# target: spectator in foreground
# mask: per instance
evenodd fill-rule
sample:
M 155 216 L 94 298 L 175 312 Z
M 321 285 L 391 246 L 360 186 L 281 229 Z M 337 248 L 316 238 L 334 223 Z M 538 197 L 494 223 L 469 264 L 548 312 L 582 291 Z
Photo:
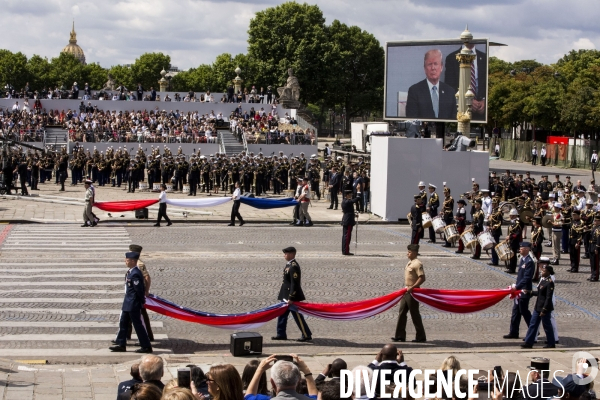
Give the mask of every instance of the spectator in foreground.
M 282 400 L 296 399 L 299 400 L 317 399 L 317 391 L 314 379 L 308 367 L 301 358 L 294 354 L 291 354 L 297 366 L 294 363 L 285 361 L 277 361 L 275 354 L 261 361 L 246 391 L 244 398 L 246 400 L 269 400 L 269 396 L 258 394 L 259 383 L 262 375 L 271 367 L 271 363 L 275 362 L 271 374 L 271 385 L 275 394 L 273 399 Z M 301 379 L 300 372 L 305 376 L 309 395 L 307 396 L 297 392 L 297 386 Z
M 336 358 L 332 363 L 327 365 L 323 371 L 323 372 L 319 374 L 315 380 L 315 384 L 319 385 L 324 382 L 327 377 L 331 378 L 333 380 L 340 381 L 340 371 L 347 369 L 347 364 L 342 358 Z
M 133 379 L 119 383 L 118 388 L 118 394 L 117 392 L 118 397 L 123 393 L 127 391 L 130 393 L 131 391 L 131 387 L 137 383 L 142 383 L 142 379 L 139 372 L 139 362 L 131 365 L 130 374 Z
M 208 391 L 214 400 L 244 400 L 241 377 L 233 365 L 229 364 L 224 365 L 213 365 L 206 375 L 208 384 Z
M 142 357 L 139 368 L 141 377 L 144 383 L 152 384 L 159 388 L 161 391 L 164 389 L 164 385 L 161 381 L 164 372 L 163 369 L 164 367 L 162 358 L 154 355 L 147 355 Z
M 318 400 L 341 400 L 340 391 L 340 382 L 336 380 L 330 380 L 322 383 L 319 387 Z
M 164 394 L 162 395 L 161 400 L 197 400 L 201 397 L 194 395 L 190 389 L 184 388 L 176 387 L 170 390 L 165 390 Z
M 412 369 L 404 362 L 404 358 L 401 351 L 397 349 L 395 345 L 387 343 L 377 355 L 375 359 L 368 367 L 374 371 L 379 370 L 379 373 L 376 386 L 376 393 L 377 397 L 380 397 L 381 393 L 379 393 L 380 384 L 379 379 L 383 371 L 388 371 L 389 376 L 393 376 L 395 372 L 402 369 L 406 370 L 406 375 L 410 376 Z
M 366 400 L 370 398 L 366 393 L 366 388 L 364 376 L 364 372 L 363 371 L 367 371 L 368 380 L 369 384 L 372 382 L 373 370 L 368 367 L 363 365 L 359 365 L 352 370 L 352 375 L 356 377 L 357 376 L 356 372 L 361 371 L 359 377 L 360 381 L 360 393 L 356 393 L 356 384 L 353 390 L 352 395 L 355 400 Z
M 131 394 L 129 398 L 129 393 L 127 393 L 127 397 L 123 397 L 124 399 L 139 400 L 161 400 L 162 394 L 162 390 L 155 385 L 150 383 L 139 383 L 134 385 L 131 389 Z
M 252 381 L 260 364 L 260 360 L 251 360 L 245 367 L 241 377 L 242 381 L 242 385 L 245 393 L 247 393 L 248 388 Z M 256 394 L 261 395 L 269 396 L 269 391 L 267 385 L 266 371 L 264 371 L 259 375 L 259 379 L 257 385 Z

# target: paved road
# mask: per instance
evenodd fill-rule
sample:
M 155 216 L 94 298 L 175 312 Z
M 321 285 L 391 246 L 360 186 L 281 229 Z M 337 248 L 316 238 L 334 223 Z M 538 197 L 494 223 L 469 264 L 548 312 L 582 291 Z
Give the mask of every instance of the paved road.
M 123 290 L 122 281 L 125 270 L 122 256 L 130 242 L 144 246 L 143 256 L 153 277 L 152 293 L 197 310 L 224 313 L 242 312 L 273 304 L 276 300 L 284 264 L 281 249 L 291 244 L 299 249 L 298 259 L 303 269 L 303 284 L 308 300 L 316 302 L 350 301 L 380 296 L 402 287 L 408 229 L 400 226 L 361 225 L 358 230 L 358 257 L 343 257 L 339 254 L 341 227 L 329 226 L 302 228 L 267 225 L 228 227 L 221 225 L 184 225 L 156 228 L 109 225 L 93 229 L 70 224 L 0 225 L 1 248 L 0 283 L 0 358 L 43 358 L 55 361 L 84 362 L 116 362 L 136 358 L 131 354 L 111 354 L 106 350 L 116 331 Z M 467 315 L 449 314 L 422 307 L 428 338 L 427 344 L 406 343 L 404 347 L 417 351 L 449 352 L 453 349 L 514 350 L 521 342 L 500 339 L 508 330 L 511 302 L 507 299 L 484 312 Z M 371 319 L 354 322 L 333 322 L 307 318 L 316 339 L 313 344 L 270 341 L 275 329 L 275 320 L 257 330 L 265 337 L 265 352 L 295 351 L 306 355 L 337 352 L 354 354 L 371 353 L 389 340 L 394 331 L 398 310 L 394 308 Z M 564 262 L 557 270 L 557 314 L 561 347 L 587 348 L 600 345 L 597 332 L 600 327 L 600 305 L 597 300 L 597 284 L 586 282 L 587 273 L 567 274 Z M 485 289 L 508 287 L 515 277 L 487 265 L 487 259 L 475 261 L 436 245 L 423 245 L 421 252 L 427 276 L 426 288 Z M 175 320 L 151 313 L 157 339 L 154 348 L 165 354 L 222 354 L 228 352 L 230 332 Z M 291 320 L 288 336 L 293 339 L 300 334 Z M 409 322 L 409 338 L 414 334 Z

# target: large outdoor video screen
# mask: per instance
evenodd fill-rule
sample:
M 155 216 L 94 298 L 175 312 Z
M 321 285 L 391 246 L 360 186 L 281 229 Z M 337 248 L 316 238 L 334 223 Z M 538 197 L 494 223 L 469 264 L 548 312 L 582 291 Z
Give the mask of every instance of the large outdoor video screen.
M 385 119 L 418 119 L 424 121 L 451 122 L 456 121 L 457 110 L 456 95 L 459 85 L 459 66 L 456 56 L 463 48 L 463 43 L 459 40 L 441 40 L 435 41 L 386 42 L 386 64 L 384 110 Z M 476 58 L 470 76 L 470 85 L 474 87 L 475 96 L 472 108 L 472 123 L 487 123 L 488 61 L 489 48 L 487 39 L 474 39 L 472 43 Z

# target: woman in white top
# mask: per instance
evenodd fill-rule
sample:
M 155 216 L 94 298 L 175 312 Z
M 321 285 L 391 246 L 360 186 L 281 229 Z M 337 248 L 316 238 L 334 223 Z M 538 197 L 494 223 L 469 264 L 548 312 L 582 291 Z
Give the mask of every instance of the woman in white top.
M 239 212 L 240 204 L 240 199 L 241 195 L 240 186 L 238 180 L 235 183 L 235 188 L 234 192 L 232 196 L 233 204 L 231 214 L 231 223 L 227 226 L 235 226 L 235 218 L 237 217 L 240 222 L 239 226 L 244 226 L 244 220 Z

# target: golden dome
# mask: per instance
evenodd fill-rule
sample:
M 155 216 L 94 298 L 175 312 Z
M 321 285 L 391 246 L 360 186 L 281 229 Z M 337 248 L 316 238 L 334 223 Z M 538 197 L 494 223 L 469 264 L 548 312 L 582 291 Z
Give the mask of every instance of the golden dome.
M 73 26 L 70 35 L 69 44 L 61 51 L 64 53 L 70 53 L 76 58 L 84 65 L 86 64 L 84 52 L 81 48 L 77 43 L 76 34 L 74 28 L 74 21 Z

